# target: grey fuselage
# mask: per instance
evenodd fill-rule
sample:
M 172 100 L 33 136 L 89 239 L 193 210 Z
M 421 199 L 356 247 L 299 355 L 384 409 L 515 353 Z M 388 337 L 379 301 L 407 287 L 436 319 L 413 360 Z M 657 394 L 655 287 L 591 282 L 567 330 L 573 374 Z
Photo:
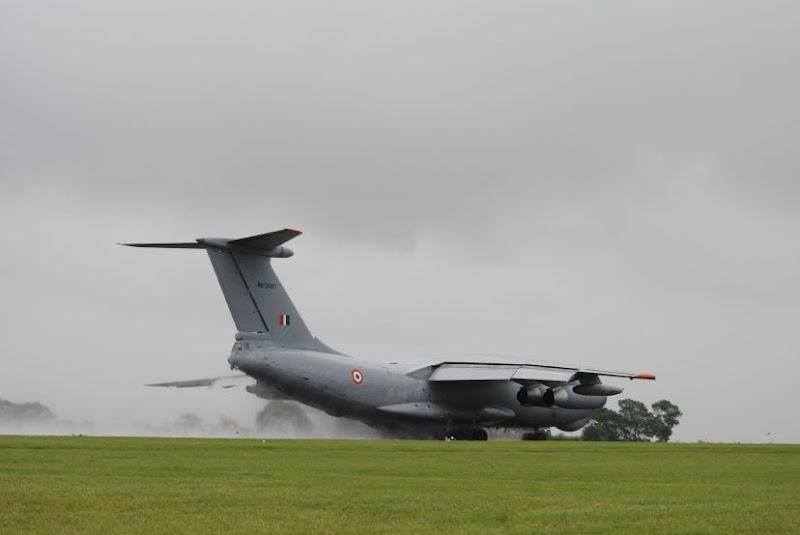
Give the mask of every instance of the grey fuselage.
M 552 407 L 524 407 L 516 400 L 520 384 L 507 381 L 431 382 L 426 379 L 433 369 L 422 361 L 384 363 L 353 358 L 342 354 L 274 347 L 267 341 L 242 339 L 236 343 L 228 360 L 232 367 L 245 373 L 267 388 L 278 392 L 284 396 L 323 411 L 333 416 L 355 419 L 377 428 L 409 436 L 438 436 L 456 426 L 479 427 L 538 428 L 555 426 L 565 430 L 579 429 L 591 416 L 593 410 Z M 396 414 L 380 408 L 405 405 L 408 409 L 405 414 Z M 486 407 L 497 409 L 498 414 L 487 413 Z

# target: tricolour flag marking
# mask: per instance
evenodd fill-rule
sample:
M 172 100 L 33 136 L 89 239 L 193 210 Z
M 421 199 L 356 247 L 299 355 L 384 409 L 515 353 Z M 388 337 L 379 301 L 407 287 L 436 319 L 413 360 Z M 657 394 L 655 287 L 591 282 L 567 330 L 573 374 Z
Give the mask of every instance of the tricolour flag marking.
M 290 315 L 281 313 L 279 316 L 279 324 L 282 326 L 289 326 L 290 324 Z

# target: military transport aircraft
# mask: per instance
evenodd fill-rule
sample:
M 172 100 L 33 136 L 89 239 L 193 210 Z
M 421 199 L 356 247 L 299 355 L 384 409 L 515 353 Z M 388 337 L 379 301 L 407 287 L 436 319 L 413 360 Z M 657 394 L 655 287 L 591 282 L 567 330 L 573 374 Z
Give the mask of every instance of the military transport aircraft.
M 594 410 L 605 405 L 607 396 L 618 394 L 623 388 L 602 383 L 601 376 L 635 379 L 656 379 L 652 374 L 620 372 L 502 357 L 436 358 L 412 361 L 379 362 L 357 359 L 332 349 L 311 334 L 271 266 L 272 258 L 288 258 L 294 254 L 284 243 L 301 234 L 298 230 L 285 229 L 239 239 L 201 238 L 193 242 L 123 244 L 136 247 L 206 249 L 237 329 L 235 341 L 228 361 L 231 367 L 245 375 L 207 379 L 161 383 L 150 386 L 184 387 L 243 384 L 248 392 L 269 400 L 295 400 L 335 416 L 354 419 L 397 436 L 487 440 L 487 428 L 517 428 L 527 432 L 523 438 L 542 438 L 544 429 L 553 426 L 565 431 L 575 431 L 587 424 Z

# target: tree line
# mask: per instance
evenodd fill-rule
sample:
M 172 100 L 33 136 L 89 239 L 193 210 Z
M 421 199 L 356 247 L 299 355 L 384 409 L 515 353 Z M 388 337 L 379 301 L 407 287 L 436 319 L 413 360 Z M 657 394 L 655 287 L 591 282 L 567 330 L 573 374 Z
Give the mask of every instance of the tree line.
M 661 400 L 651 405 L 652 412 L 641 402 L 629 399 L 619 401 L 619 410 L 615 411 L 605 408 L 598 409 L 595 413 L 590 424 L 584 428 L 581 436 L 582 440 L 605 441 L 650 441 L 654 439 L 661 442 L 668 442 L 672 434 L 672 430 L 678 423 L 682 413 L 677 406 L 666 400 Z

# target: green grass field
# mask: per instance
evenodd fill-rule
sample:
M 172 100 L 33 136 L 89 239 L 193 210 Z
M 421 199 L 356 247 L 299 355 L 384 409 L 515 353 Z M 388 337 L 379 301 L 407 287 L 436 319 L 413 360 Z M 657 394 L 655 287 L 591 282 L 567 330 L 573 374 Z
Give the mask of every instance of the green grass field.
M 546 442 L 414 442 L 410 441 L 246 440 L 0 436 L 0 533 L 281 532 L 337 533 L 342 532 L 395 533 L 399 532 L 592 533 L 641 532 L 698 533 L 800 533 L 800 446 Z

